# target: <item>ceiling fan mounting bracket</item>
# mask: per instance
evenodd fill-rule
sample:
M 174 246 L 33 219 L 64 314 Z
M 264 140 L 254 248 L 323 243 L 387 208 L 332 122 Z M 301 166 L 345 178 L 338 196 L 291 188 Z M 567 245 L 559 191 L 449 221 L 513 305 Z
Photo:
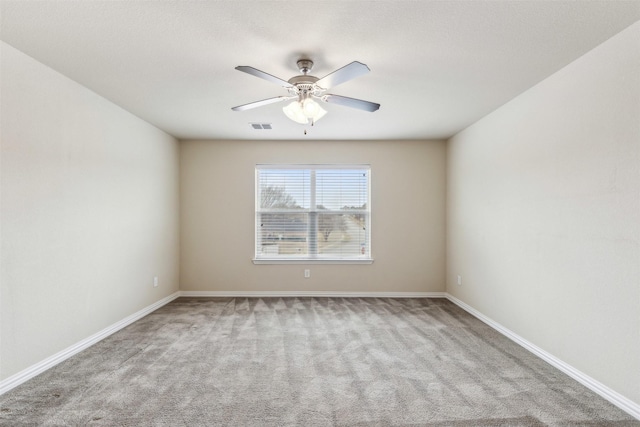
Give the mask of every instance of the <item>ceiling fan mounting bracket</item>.
M 314 64 L 312 60 L 306 59 L 301 59 L 297 61 L 297 65 L 299 69 L 300 72 L 306 75 L 306 74 L 312 70 Z

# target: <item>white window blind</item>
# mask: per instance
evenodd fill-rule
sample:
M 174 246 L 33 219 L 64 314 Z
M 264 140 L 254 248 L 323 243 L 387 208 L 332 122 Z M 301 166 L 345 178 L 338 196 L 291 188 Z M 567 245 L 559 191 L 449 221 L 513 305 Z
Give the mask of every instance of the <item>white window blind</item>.
M 256 169 L 256 237 L 255 260 L 312 260 L 330 261 L 371 260 L 370 227 L 370 167 L 365 165 L 352 166 L 322 165 L 258 165 Z

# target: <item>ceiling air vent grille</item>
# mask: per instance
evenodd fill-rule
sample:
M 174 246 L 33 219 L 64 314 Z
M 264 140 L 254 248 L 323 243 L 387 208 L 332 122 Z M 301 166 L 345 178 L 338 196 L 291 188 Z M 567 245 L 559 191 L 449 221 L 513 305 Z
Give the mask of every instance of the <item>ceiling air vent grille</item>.
M 250 123 L 250 124 L 252 128 L 257 130 L 264 129 L 268 130 L 272 129 L 272 125 L 269 123 Z

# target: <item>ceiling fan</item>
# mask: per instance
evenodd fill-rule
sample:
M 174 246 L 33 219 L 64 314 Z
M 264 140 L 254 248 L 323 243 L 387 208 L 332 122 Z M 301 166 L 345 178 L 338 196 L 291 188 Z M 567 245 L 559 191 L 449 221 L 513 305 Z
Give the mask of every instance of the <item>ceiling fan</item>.
M 289 95 L 270 98 L 238 106 L 231 108 L 235 111 L 242 111 L 278 102 L 295 100 L 283 108 L 285 115 L 292 120 L 299 123 L 312 125 L 327 113 L 315 100 L 373 112 L 379 109 L 380 104 L 333 94 L 325 93 L 328 89 L 365 74 L 371 70 L 365 64 L 355 61 L 319 79 L 309 74 L 314 64 L 310 59 L 301 59 L 296 62 L 301 75 L 294 76 L 287 81 L 252 67 L 248 66 L 237 66 L 235 69 L 277 84 L 287 89 Z

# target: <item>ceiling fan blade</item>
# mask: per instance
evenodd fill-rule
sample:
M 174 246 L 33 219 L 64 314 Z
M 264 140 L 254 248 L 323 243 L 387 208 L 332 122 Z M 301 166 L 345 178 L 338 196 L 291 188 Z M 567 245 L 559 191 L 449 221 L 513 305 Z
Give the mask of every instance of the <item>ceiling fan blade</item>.
M 370 72 L 368 66 L 357 61 L 355 61 L 327 75 L 316 82 L 317 85 L 326 89 L 330 88 Z
M 234 107 L 232 107 L 232 110 L 237 111 L 243 111 L 259 107 L 266 105 L 283 101 L 295 98 L 298 98 L 295 96 L 280 96 L 278 97 L 270 98 L 250 103 Z
M 380 107 L 380 104 L 375 103 L 363 100 L 330 94 L 325 95 L 321 96 L 322 101 L 333 104 L 336 104 L 371 112 L 377 111 Z
M 284 80 L 262 71 L 252 67 L 248 66 L 236 66 L 235 69 L 252 75 L 263 79 L 279 85 L 286 88 L 291 87 L 293 85 Z

